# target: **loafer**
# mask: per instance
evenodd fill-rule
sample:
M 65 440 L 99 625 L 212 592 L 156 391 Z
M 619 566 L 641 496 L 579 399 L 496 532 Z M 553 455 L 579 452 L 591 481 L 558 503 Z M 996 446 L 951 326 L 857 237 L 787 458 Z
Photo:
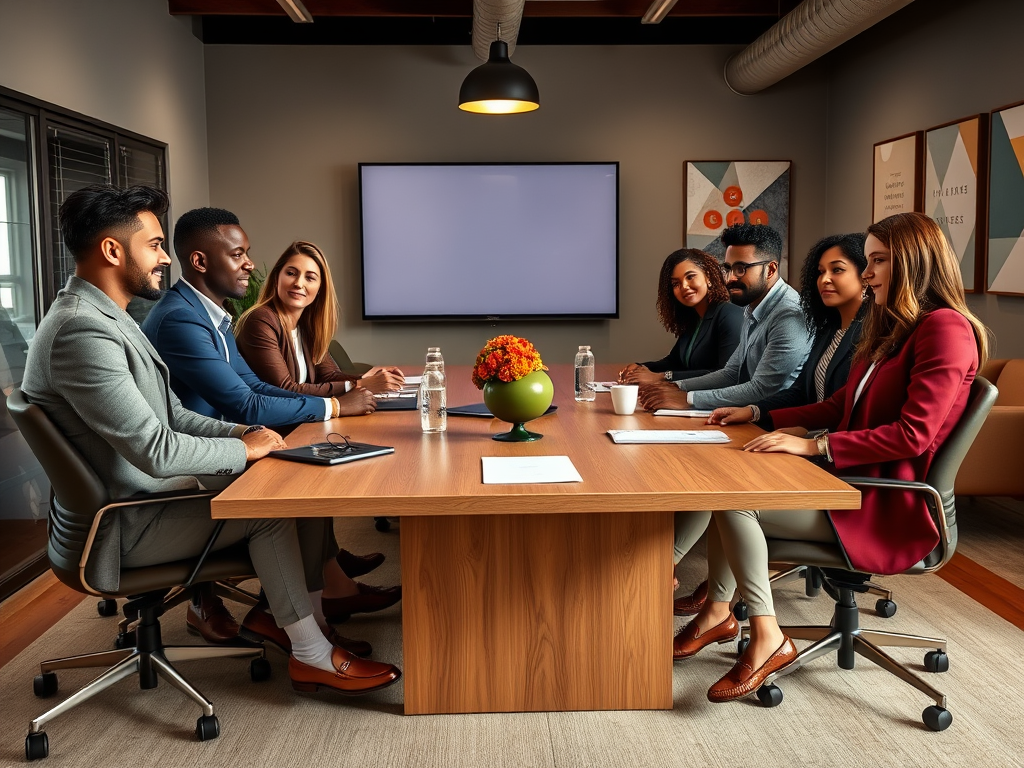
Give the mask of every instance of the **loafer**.
M 738 699 L 756 691 L 769 675 L 784 668 L 793 662 L 797 656 L 797 650 L 789 636 L 784 636 L 784 641 L 780 646 L 756 671 L 741 658 L 728 673 L 713 685 L 708 691 L 707 696 L 710 701 L 717 703 Z
M 682 616 L 693 615 L 700 612 L 706 601 L 708 593 L 708 583 L 706 579 L 689 595 L 675 599 L 673 603 L 674 611 L 674 616 Z
M 258 606 L 251 609 L 243 620 L 239 635 L 245 639 L 259 643 L 271 643 L 287 654 L 291 654 L 291 641 L 284 629 L 278 627 L 272 615 L 267 613 Z M 343 649 L 359 657 L 369 657 L 372 653 L 372 646 L 366 641 L 350 639 L 340 635 L 331 627 L 323 634 L 335 646 Z
M 691 657 L 705 647 L 713 643 L 723 644 L 735 640 L 739 633 L 739 624 L 731 612 L 728 617 L 720 623 L 701 633 L 696 621 L 691 621 L 681 630 L 677 633 L 673 641 L 673 661 Z
M 190 601 L 186 613 L 186 628 L 190 634 L 201 636 L 205 641 L 215 644 L 229 643 L 235 640 L 239 633 L 239 625 L 220 598 L 215 595 L 205 594 L 201 597 L 199 606 Z
M 385 587 L 373 586 L 357 582 L 358 594 L 346 597 L 336 598 L 322 598 L 322 605 L 325 616 L 330 623 L 340 623 L 348 620 L 352 614 L 380 611 L 393 605 L 401 599 L 401 586 Z
M 356 555 L 344 549 L 340 549 L 336 559 L 343 572 L 352 579 L 370 572 L 380 566 L 385 561 L 385 554 L 377 552 L 366 555 Z
M 400 670 L 393 665 L 374 661 L 359 659 L 343 649 L 336 647 L 332 653 L 332 662 L 334 669 L 330 671 L 322 670 L 298 661 L 293 656 L 289 658 L 289 674 L 294 690 L 310 692 L 325 688 L 347 695 L 360 695 L 380 690 L 397 682 L 401 676 Z

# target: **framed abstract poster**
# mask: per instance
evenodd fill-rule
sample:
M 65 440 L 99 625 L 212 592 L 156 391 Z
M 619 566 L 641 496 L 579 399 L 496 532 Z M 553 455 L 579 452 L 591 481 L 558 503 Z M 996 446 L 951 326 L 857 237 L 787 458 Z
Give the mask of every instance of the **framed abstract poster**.
M 726 227 L 740 223 L 767 224 L 779 232 L 783 245 L 782 276 L 788 275 L 791 161 L 687 161 L 684 166 L 684 247 L 701 249 L 723 260 L 725 249 L 721 242 L 721 233 Z
M 991 116 L 990 168 L 986 284 L 988 292 L 1007 295 L 1024 295 L 1024 102 L 994 110 Z
M 875 144 L 873 151 L 873 193 L 872 222 L 877 222 L 888 216 L 905 212 L 922 211 L 920 172 L 923 150 L 923 133 L 918 131 Z
M 936 220 L 951 244 L 960 264 L 965 292 L 979 292 L 983 290 L 984 280 L 983 264 L 986 241 L 986 226 L 985 207 L 988 190 L 987 177 L 988 115 L 982 114 L 945 124 L 925 131 L 924 213 Z

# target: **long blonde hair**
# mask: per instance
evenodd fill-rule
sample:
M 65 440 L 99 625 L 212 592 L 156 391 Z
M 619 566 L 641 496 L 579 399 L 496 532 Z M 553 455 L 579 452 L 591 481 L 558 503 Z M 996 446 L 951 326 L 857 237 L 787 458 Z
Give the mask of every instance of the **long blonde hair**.
M 305 241 L 294 241 L 284 252 L 270 271 L 262 287 L 256 303 L 240 317 L 237 324 L 239 334 L 252 313 L 262 307 L 269 305 L 275 311 L 283 331 L 289 327 L 285 315 L 281 310 L 277 296 L 277 284 L 284 266 L 292 256 L 303 255 L 313 259 L 320 271 L 321 281 L 319 291 L 311 304 L 305 308 L 300 317 L 298 324 L 305 348 L 309 350 L 310 356 L 314 364 L 320 364 L 329 353 L 329 346 L 337 329 L 339 307 L 329 266 L 322 252 L 315 244 Z M 291 337 L 285 334 L 286 347 L 291 347 Z
M 909 212 L 890 216 L 868 227 L 867 234 L 875 237 L 889 249 L 891 256 L 891 275 L 884 305 L 871 304 L 857 350 L 857 356 L 876 361 L 895 354 L 926 313 L 939 308 L 953 309 L 963 315 L 973 327 L 979 354 L 979 369 L 988 357 L 988 329 L 967 307 L 959 263 L 941 228 L 935 221 L 922 213 Z

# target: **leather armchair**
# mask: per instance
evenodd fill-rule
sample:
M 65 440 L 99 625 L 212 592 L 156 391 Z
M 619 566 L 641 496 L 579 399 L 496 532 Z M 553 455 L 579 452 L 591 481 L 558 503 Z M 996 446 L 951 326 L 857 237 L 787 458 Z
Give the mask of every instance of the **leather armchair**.
M 1024 463 L 1018 443 L 1024 432 L 1024 359 L 990 360 L 982 370 L 982 375 L 994 383 L 998 389 L 998 398 L 978 436 L 967 455 L 956 477 L 955 493 L 962 496 L 1007 496 L 1024 498 Z
M 34 693 L 45 698 L 58 692 L 57 670 L 90 667 L 108 668 L 99 676 L 53 708 L 33 720 L 26 738 L 26 757 L 30 760 L 46 757 L 50 747 L 43 725 L 125 678 L 137 674 L 141 690 L 156 687 L 161 678 L 196 702 L 203 712 L 197 721 L 196 734 L 201 741 L 217 737 L 220 728 L 213 704 L 176 671 L 173 662 L 212 658 L 251 657 L 250 674 L 254 681 L 268 679 L 270 671 L 263 647 L 243 642 L 233 645 L 203 646 L 169 646 L 162 642 L 159 617 L 167 608 L 166 599 L 172 592 L 185 593 L 194 584 L 256 576 L 246 548 L 238 547 L 212 552 L 220 526 L 214 531 L 201 557 L 138 568 L 122 568 L 117 592 L 103 592 L 90 585 L 86 573 L 91 550 L 105 517 L 121 507 L 135 507 L 178 499 L 212 497 L 215 492 L 189 491 L 138 495 L 125 499 L 110 499 L 102 483 L 85 460 L 38 406 L 30 404 L 21 391 L 15 388 L 7 400 L 8 410 L 54 488 L 48 527 L 48 556 L 51 568 L 59 580 L 77 591 L 101 597 L 100 613 L 107 612 L 116 597 L 130 597 L 124 606 L 125 622 L 138 618 L 136 630 L 120 634 L 116 649 L 45 661 L 34 681 Z

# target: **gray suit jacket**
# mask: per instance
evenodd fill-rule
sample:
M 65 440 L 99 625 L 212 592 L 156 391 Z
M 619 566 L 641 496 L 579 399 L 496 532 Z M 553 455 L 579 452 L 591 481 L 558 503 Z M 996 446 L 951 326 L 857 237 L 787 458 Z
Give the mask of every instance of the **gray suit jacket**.
M 97 287 L 73 275 L 43 319 L 30 345 L 22 388 L 29 400 L 39 406 L 86 459 L 115 499 L 138 493 L 200 488 L 196 475 L 228 475 L 240 473 L 245 467 L 245 446 L 240 440 L 228 439 L 235 425 L 203 416 L 185 409 L 170 388 L 168 369 L 133 319 Z M 155 505 L 137 509 L 125 508 L 108 518 L 91 556 L 86 578 L 98 589 L 117 589 L 121 553 L 131 549 L 163 506 Z

